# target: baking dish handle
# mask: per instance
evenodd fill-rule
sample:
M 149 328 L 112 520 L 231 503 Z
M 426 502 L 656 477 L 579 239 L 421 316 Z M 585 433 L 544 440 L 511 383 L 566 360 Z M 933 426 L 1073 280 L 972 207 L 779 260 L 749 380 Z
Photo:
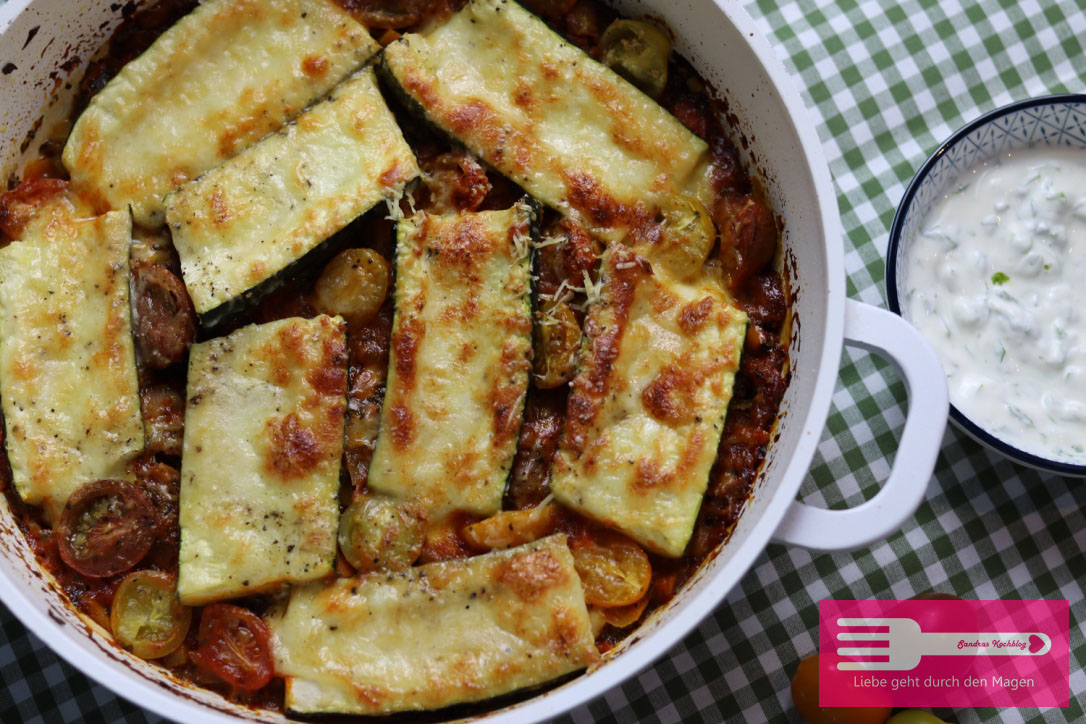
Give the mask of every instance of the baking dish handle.
M 775 540 L 817 550 L 844 550 L 866 546 L 895 533 L 914 512 L 923 498 L 933 471 L 946 425 L 949 406 L 945 375 L 933 350 L 918 332 L 902 318 L 888 311 L 852 300 L 846 300 L 844 344 L 862 348 L 884 357 L 895 366 L 905 383 L 908 399 L 906 420 L 892 468 L 886 481 L 873 498 L 856 507 L 842 510 L 829 510 L 794 501 L 775 533 Z

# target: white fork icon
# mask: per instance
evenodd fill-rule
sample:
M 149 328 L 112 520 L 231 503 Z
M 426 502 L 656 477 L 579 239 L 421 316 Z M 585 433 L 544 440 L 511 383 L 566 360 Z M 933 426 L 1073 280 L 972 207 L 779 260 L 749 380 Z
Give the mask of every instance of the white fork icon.
M 869 647 L 841 646 L 835 651 L 839 657 L 881 657 L 879 661 L 849 661 L 837 663 L 837 670 L 891 670 L 906 671 L 914 669 L 925 655 L 987 656 L 1038 656 L 1048 653 L 1052 645 L 1050 636 L 1039 632 L 997 632 L 969 633 L 923 632 L 917 622 L 910 618 L 837 618 L 837 625 L 841 627 L 886 627 L 887 632 L 847 631 L 837 634 L 838 641 L 855 642 L 887 642 L 887 647 Z M 1035 651 L 1031 651 L 1031 637 L 1037 637 L 1044 644 Z M 958 646 L 962 642 L 969 643 L 980 642 L 988 645 Z M 996 642 L 1005 644 L 997 647 Z

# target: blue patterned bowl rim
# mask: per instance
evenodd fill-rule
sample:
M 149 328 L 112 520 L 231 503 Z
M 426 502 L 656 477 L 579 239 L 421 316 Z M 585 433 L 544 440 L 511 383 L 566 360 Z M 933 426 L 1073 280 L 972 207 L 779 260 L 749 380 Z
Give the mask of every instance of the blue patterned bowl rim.
M 910 240 L 905 238 L 906 224 L 913 206 L 932 173 L 954 147 L 970 138 L 978 130 L 1006 116 L 1042 106 L 1068 105 L 1086 107 L 1086 94 L 1059 94 L 1017 101 L 988 112 L 958 129 L 928 157 L 919 169 L 908 186 L 896 211 L 890 232 L 886 255 L 886 285 L 889 308 L 903 318 L 898 289 L 898 275 L 899 257 L 904 247 Z M 950 418 L 971 437 L 1015 461 L 1037 469 L 1074 477 L 1086 477 L 1086 466 L 1057 461 L 1025 452 L 994 436 L 972 421 L 951 403 Z M 1024 148 L 1037 145 L 1053 144 L 1020 142 L 1014 146 Z

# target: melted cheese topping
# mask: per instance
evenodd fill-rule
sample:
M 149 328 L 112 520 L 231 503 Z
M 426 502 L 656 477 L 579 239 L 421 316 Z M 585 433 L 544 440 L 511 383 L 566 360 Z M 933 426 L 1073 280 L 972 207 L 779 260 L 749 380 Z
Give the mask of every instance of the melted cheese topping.
M 132 241 L 129 214 L 115 211 L 99 217 L 85 216 L 64 199 L 43 207 L 20 240 L 0 249 L 0 390 L 6 429 L 6 445 L 16 489 L 25 502 L 42 505 L 47 519 L 55 522 L 70 494 L 85 483 L 104 478 L 128 478 L 125 464 L 143 449 L 144 441 L 129 305 L 129 249 Z
M 709 206 L 712 200 L 707 144 L 634 86 L 550 30 L 543 21 L 509 0 L 474 0 L 447 22 L 423 34 L 409 34 L 387 47 L 383 55 L 384 69 L 431 121 L 547 205 L 571 217 L 599 237 L 621 239 L 629 229 L 649 223 L 668 195 L 685 190 Z
M 605 524 L 618 529 L 659 554 L 680 557 L 692 533 L 719 442 L 746 331 L 747 315 L 731 305 L 720 286 L 707 275 L 691 281 L 676 282 L 622 245 L 615 245 L 605 253 L 603 264 L 604 283 L 600 299 L 591 305 L 586 321 L 581 369 L 572 384 L 565 432 L 553 466 L 551 489 L 557 500 Z
M 516 449 L 530 369 L 531 335 L 529 256 L 525 243 L 534 213 L 529 203 L 523 200 L 509 210 L 440 217 L 423 213 L 398 223 L 395 309 L 386 396 L 368 483 L 372 489 L 402 498 L 418 499 L 435 516 L 459 509 L 485 515 L 497 512 Z
M 163 223 L 162 197 L 276 129 L 380 49 L 365 29 L 329 0 L 207 0 L 159 37 L 146 52 L 125 66 L 93 100 L 75 124 L 62 158 L 75 186 L 114 210 L 131 205 L 135 220 L 146 227 Z
M 415 159 L 378 90 L 372 69 L 367 69 L 335 89 L 329 99 L 312 107 L 285 129 L 261 141 L 166 199 L 166 217 L 181 259 L 183 275 L 197 312 L 202 315 L 252 290 L 304 256 L 360 214 L 387 199 L 398 199 L 405 184 L 419 174 Z
M 178 592 L 184 604 L 194 605 L 269 589 L 281 584 L 312 581 L 331 572 L 336 552 L 339 477 L 346 389 L 346 329 L 342 319 L 322 316 L 309 320 L 294 318 L 242 328 L 229 336 L 194 345 L 190 351 L 180 499 L 181 541 Z
M 397 573 L 382 573 L 294 589 L 285 614 L 271 619 L 277 673 L 287 677 L 286 707 L 295 712 L 378 714 L 409 710 L 436 709 L 463 702 L 477 701 L 545 682 L 598 661 L 581 585 L 562 534 L 519 547 L 472 558 L 429 564 Z

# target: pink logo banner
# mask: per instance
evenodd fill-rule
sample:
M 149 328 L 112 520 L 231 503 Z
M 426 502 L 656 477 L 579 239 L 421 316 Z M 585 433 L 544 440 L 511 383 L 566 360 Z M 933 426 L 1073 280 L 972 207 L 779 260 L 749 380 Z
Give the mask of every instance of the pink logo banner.
M 819 706 L 924 706 L 1065 707 L 1069 701 L 1069 606 L 1067 601 L 1010 600 L 990 601 L 939 600 L 827 601 L 819 602 Z

